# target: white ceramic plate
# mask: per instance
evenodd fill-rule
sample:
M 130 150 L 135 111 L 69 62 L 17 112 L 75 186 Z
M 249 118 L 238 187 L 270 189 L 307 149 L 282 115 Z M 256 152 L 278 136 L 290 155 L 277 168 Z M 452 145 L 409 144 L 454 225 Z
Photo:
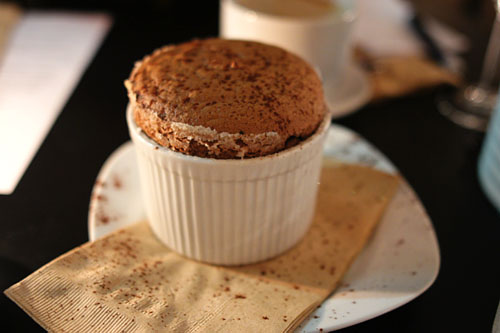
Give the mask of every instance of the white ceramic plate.
M 405 182 L 391 203 L 369 242 L 347 272 L 340 286 L 296 331 L 301 332 L 332 331 L 370 319 L 394 309 L 410 301 L 425 291 L 434 281 L 439 271 L 440 259 L 438 244 L 432 224 L 420 202 L 410 187 Z M 93 191 L 89 213 L 89 239 L 94 240 L 129 224 L 145 219 L 140 197 L 140 188 L 134 150 L 131 142 L 127 142 L 115 151 L 105 163 L 99 174 Z M 396 170 L 389 160 L 357 134 L 341 126 L 333 125 L 329 131 L 324 148 L 325 157 L 332 157 L 346 162 L 367 165 L 394 174 Z
M 329 108 L 332 113 L 334 118 L 339 118 L 356 111 L 368 102 L 372 95 L 372 89 L 366 73 L 355 63 L 351 63 L 346 69 L 341 82 L 336 84 L 325 77 L 323 87 L 324 85 L 325 98 Z

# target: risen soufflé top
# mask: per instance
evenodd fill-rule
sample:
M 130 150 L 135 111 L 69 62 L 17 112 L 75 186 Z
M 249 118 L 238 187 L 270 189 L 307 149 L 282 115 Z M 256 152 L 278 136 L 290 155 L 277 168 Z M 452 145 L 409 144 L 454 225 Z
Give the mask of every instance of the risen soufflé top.
M 225 159 L 258 157 L 274 153 L 294 145 L 314 133 L 325 116 L 326 108 L 320 79 L 314 70 L 302 59 L 280 48 L 254 42 L 218 39 L 214 38 L 189 42 L 160 48 L 136 64 L 126 84 L 135 122 L 150 138 L 160 145 L 185 154 L 210 158 Z

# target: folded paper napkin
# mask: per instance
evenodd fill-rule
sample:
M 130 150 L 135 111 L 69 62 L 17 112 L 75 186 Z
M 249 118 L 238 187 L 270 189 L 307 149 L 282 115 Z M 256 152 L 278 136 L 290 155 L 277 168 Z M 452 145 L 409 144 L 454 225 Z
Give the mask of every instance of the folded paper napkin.
M 394 56 L 374 57 L 360 47 L 354 49 L 354 59 L 364 70 L 372 87 L 372 102 L 403 96 L 423 90 L 443 85 L 458 86 L 461 82 L 461 77 L 445 68 L 440 66 L 431 60 L 420 56 Z
M 0 3 L 0 64 L 2 56 L 6 49 L 11 32 L 20 19 L 22 14 L 21 9 L 17 6 L 13 4 L 7 3 Z
M 212 266 L 184 258 L 169 250 L 158 241 L 144 222 L 122 229 L 94 242 L 85 244 L 56 259 L 5 291 L 6 294 L 47 330 L 57 332 L 151 332 L 155 331 L 188 332 L 240 331 L 261 332 L 279 332 L 292 330 L 334 290 L 352 261 L 363 247 L 398 187 L 398 178 L 366 167 L 340 164 L 324 166 L 318 198 L 317 213 L 309 232 L 299 244 L 279 257 L 256 264 L 234 267 Z

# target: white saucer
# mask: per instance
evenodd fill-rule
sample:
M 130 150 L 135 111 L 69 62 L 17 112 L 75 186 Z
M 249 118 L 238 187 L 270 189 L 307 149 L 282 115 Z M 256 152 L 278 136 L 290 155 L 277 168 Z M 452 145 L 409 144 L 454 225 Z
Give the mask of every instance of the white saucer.
M 324 79 L 324 89 L 326 102 L 333 114 L 333 118 L 339 118 L 356 111 L 367 103 L 368 103 L 372 95 L 372 89 L 367 74 L 356 64 L 352 63 L 347 67 L 341 81 L 335 83 L 327 78 Z
M 337 330 L 370 319 L 392 310 L 412 300 L 432 285 L 439 271 L 440 259 L 438 244 L 433 227 L 422 205 L 408 184 L 404 183 L 392 201 L 369 242 L 345 275 L 339 288 L 308 318 L 298 327 L 297 332 L 312 332 Z M 145 219 L 140 197 L 140 187 L 134 149 L 131 142 L 127 142 L 114 152 L 105 163 L 98 176 L 93 192 L 90 206 L 88 223 L 90 240 L 94 240 L 122 227 Z M 333 125 L 328 133 L 324 149 L 324 157 L 333 157 L 349 163 L 365 164 L 387 172 L 397 172 L 391 162 L 365 140 L 355 133 L 341 126 Z

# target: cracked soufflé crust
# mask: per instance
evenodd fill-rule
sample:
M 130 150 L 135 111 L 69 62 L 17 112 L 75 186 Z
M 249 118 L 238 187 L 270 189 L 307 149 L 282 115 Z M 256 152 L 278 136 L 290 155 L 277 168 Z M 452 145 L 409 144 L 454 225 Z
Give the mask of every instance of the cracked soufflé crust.
M 278 152 L 310 136 L 324 119 L 326 111 L 321 81 L 315 71 L 302 59 L 280 48 L 255 42 L 215 39 L 196 40 L 178 45 L 166 46 L 155 51 L 136 64 L 129 78 L 125 83 L 129 96 L 135 122 L 148 136 L 160 145 L 182 153 L 196 156 L 223 159 L 259 157 Z

